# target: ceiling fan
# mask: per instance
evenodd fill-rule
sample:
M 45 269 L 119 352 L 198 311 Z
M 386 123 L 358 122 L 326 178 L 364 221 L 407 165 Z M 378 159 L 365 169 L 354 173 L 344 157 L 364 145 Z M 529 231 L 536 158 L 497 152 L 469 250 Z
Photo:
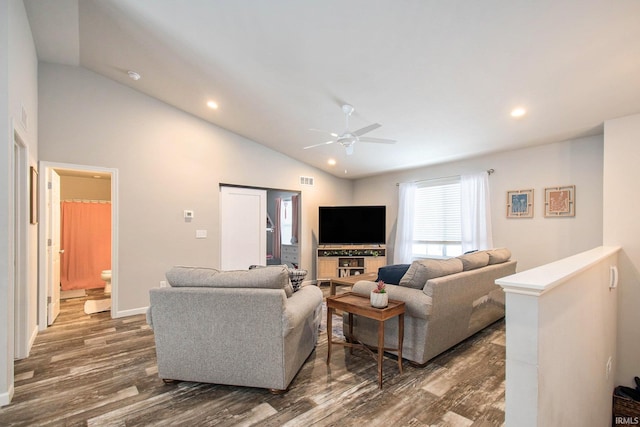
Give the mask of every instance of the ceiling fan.
M 315 129 L 309 129 L 314 131 L 327 133 L 333 137 L 333 139 L 322 143 L 304 147 L 306 149 L 337 143 L 341 144 L 345 148 L 347 156 L 353 154 L 354 144 L 358 142 L 380 143 L 387 144 L 395 144 L 395 140 L 379 138 L 365 137 L 361 136 L 380 127 L 380 124 L 376 123 L 369 125 L 355 131 L 349 131 L 349 118 L 355 110 L 353 106 L 346 104 L 341 107 L 345 115 L 345 131 L 341 134 Z

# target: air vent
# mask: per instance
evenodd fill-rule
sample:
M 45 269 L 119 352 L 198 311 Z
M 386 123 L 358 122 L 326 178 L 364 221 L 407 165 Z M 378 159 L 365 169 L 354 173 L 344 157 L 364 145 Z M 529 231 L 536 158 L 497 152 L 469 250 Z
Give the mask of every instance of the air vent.
M 300 176 L 300 184 L 302 185 L 313 186 L 314 184 L 314 179 L 315 178 L 311 177 Z

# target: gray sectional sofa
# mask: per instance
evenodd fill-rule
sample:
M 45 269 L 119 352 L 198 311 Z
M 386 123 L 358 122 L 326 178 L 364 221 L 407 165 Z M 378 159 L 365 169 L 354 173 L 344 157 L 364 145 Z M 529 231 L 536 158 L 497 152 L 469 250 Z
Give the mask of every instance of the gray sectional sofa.
M 418 365 L 425 365 L 429 360 L 484 328 L 504 316 L 504 295 L 502 289 L 494 283 L 496 279 L 516 273 L 516 261 L 510 260 L 511 254 L 506 248 L 476 252 L 447 260 L 427 259 L 414 261 L 396 286 L 386 286 L 389 298 L 404 301 L 406 305 L 403 352 L 403 357 Z M 366 318 L 354 316 L 354 335 L 359 341 L 372 346 L 377 346 L 377 322 Z M 397 342 L 398 322 L 393 319 L 385 323 L 385 347 L 395 348 Z M 360 281 L 354 285 L 353 292 L 367 297 L 375 287 L 376 282 Z M 348 324 L 346 314 L 343 318 L 345 332 Z
M 174 267 L 166 274 L 170 287 L 150 290 L 150 305 L 146 319 L 154 330 L 159 378 L 167 380 L 179 380 L 265 388 L 275 392 L 285 391 L 316 345 L 322 313 L 322 292 L 315 286 L 303 286 L 294 294 L 286 265 L 242 271 L 221 271 L 206 268 Z

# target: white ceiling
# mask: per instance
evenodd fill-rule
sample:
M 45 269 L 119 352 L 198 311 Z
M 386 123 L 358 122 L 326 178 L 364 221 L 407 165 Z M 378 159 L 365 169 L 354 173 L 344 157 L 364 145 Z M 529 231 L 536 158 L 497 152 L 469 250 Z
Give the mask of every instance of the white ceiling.
M 601 133 L 603 120 L 640 112 L 640 0 L 447 0 L 330 0 L 316 1 L 282 0 L 257 1 L 251 0 L 151 0 L 24 0 L 41 61 L 79 65 L 304 162 L 342 177 L 352 178 L 454 160 L 486 153 Z M 355 106 L 351 131 L 376 122 L 384 125 L 366 136 L 398 140 L 396 145 L 358 143 L 350 157 L 338 143 L 304 151 L 303 147 L 331 139 L 309 127 L 340 133 L 344 130 L 343 102 Z M 529 114 L 518 120 L 508 114 L 516 106 L 524 106 Z M 127 70 L 136 70 L 143 78 L 135 82 L 127 77 Z M 204 104 L 211 98 L 221 106 L 213 111 Z M 336 167 L 326 164 L 330 156 L 337 160 Z

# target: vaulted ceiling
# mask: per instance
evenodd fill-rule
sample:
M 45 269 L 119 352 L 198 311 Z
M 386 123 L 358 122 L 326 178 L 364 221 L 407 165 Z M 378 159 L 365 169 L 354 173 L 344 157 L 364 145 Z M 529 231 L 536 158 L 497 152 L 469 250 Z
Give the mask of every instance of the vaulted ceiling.
M 351 178 L 449 161 L 499 151 L 601 133 L 604 120 L 640 112 L 640 1 L 636 0 L 465 0 L 334 0 L 312 1 L 286 0 L 153 0 L 24 0 L 40 60 L 84 67 L 287 155 L 341 177 Z M 343 134 L 345 125 L 341 106 L 346 103 L 355 106 L 350 125 L 351 131 L 377 122 L 383 125 L 365 136 L 397 140 L 394 145 L 357 142 L 351 156 L 337 143 L 304 150 L 308 146 L 333 139 L 329 132 Z M 509 116 L 516 106 L 527 110 L 520 119 Z M 138 81 L 130 78 L 128 70 L 143 76 Z M 215 110 L 206 106 L 211 99 L 219 105 Z

